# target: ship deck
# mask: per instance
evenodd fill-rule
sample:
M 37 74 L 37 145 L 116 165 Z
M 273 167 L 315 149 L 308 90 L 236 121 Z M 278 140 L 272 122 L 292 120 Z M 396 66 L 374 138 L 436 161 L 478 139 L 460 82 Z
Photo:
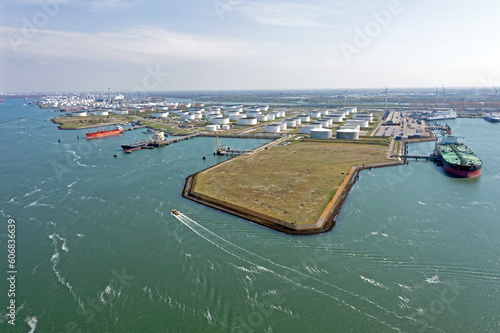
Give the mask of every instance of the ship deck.
M 452 164 L 474 166 L 481 165 L 482 161 L 465 145 L 461 144 L 443 144 L 439 146 L 439 150 L 444 160 Z

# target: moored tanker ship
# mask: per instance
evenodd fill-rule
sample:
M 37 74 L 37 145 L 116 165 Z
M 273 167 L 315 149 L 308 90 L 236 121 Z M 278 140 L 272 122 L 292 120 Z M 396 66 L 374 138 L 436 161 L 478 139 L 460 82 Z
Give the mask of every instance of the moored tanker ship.
M 86 133 L 87 139 L 90 139 L 104 137 L 118 135 L 124 132 L 124 130 L 122 127 L 118 126 L 117 125 L 114 129 L 106 130 L 99 130 L 95 132 Z
M 445 171 L 453 175 L 460 177 L 466 177 L 466 178 L 479 176 L 482 171 L 482 161 L 464 143 L 462 138 L 451 136 L 445 136 L 440 138 L 436 144 L 435 154 L 438 155 Z

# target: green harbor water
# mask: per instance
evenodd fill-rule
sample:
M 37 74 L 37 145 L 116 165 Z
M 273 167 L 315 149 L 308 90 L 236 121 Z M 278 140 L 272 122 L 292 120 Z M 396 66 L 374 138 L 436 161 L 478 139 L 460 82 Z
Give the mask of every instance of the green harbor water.
M 119 145 L 146 138 L 139 130 L 127 132 L 122 136 L 86 141 L 84 131 L 60 131 L 48 120 L 58 114 L 25 105 L 23 100 L 7 100 L 0 104 L 1 173 L 0 210 L 0 332 L 500 332 L 500 213 L 500 126 L 480 119 L 460 119 L 449 121 L 455 135 L 466 137 L 466 143 L 484 162 L 482 175 L 474 180 L 448 177 L 434 163 L 410 161 L 410 165 L 363 171 L 345 203 L 332 232 L 314 236 L 289 236 L 181 198 L 185 178 L 190 174 L 227 159 L 214 154 L 215 138 L 196 138 L 157 149 L 123 154 Z M 8 222 L 10 218 L 16 222 L 15 297 L 8 296 Z M 224 139 L 223 143 L 235 149 L 251 149 L 269 141 L 253 139 Z M 434 143 L 421 143 L 408 146 L 411 154 L 431 154 Z M 10 324 L 8 304 L 14 298 L 16 307 L 15 326 Z M 178 209 L 182 215 L 171 216 L 171 209 Z

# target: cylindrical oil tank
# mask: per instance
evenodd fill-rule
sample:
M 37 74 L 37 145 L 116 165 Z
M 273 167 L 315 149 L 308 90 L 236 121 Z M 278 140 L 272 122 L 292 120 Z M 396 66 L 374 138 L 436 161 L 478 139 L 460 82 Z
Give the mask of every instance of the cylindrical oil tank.
M 281 129 L 281 126 L 278 124 L 270 124 L 265 126 L 265 132 L 268 133 L 279 133 Z
M 259 115 L 258 114 L 257 119 L 259 122 L 263 122 L 268 121 L 268 115 L 261 115 L 263 114 Z
M 359 131 L 354 129 L 339 129 L 337 132 L 337 139 L 356 140 L 360 139 L 359 138 Z
M 155 112 L 157 113 L 152 113 L 152 117 L 155 118 L 167 118 L 169 116 L 169 112 Z
M 218 130 L 218 125 L 207 125 L 206 128 L 207 132 L 208 131 L 214 132 Z
M 287 125 L 287 127 L 295 127 L 297 126 L 296 121 L 295 119 L 288 119 L 285 121 Z
M 321 111 L 314 110 L 316 111 L 311 111 L 309 112 L 309 116 L 312 118 L 319 118 L 321 115 Z
M 242 125 L 256 125 L 258 123 L 257 118 L 251 118 L 245 117 L 247 118 L 239 118 L 237 122 L 237 124 Z
M 328 119 L 331 119 L 332 122 L 343 122 L 343 116 L 331 115 L 327 115 Z
M 235 121 L 241 118 L 243 118 L 246 116 L 243 114 L 238 113 L 236 114 L 231 114 L 229 117 L 230 121 Z
M 183 118 L 185 120 L 193 120 L 195 119 L 195 115 L 193 114 L 186 114 L 188 115 L 184 115 Z
M 230 129 L 230 125 L 226 124 L 224 125 L 222 125 L 221 128 L 223 130 L 229 130 Z
M 210 120 L 212 124 L 218 124 L 222 125 L 225 124 L 229 124 L 230 120 L 229 121 L 229 117 L 213 117 L 215 118 L 211 118 L 211 120 Z
M 311 138 L 324 139 L 331 139 L 332 135 L 332 130 L 328 129 L 311 129 L 310 133 L 311 137 Z
M 359 124 L 361 128 L 362 127 L 369 127 L 369 121 L 367 120 L 348 120 L 347 119 L 346 124 Z
M 301 122 L 310 122 L 311 118 L 309 115 L 300 115 L 297 117 L 301 119 Z
M 311 130 L 316 129 L 318 129 L 318 127 L 317 125 L 313 125 L 309 124 L 310 125 L 302 125 L 301 128 L 301 133 L 304 134 L 310 134 Z

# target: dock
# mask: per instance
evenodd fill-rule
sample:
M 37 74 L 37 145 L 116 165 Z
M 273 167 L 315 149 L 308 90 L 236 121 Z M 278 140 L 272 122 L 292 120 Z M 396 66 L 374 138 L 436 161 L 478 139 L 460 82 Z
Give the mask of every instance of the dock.
M 251 150 L 238 150 L 230 149 L 230 147 L 224 146 L 219 143 L 219 139 L 217 135 L 216 139 L 217 149 L 215 153 L 213 154 L 222 155 L 229 155 L 236 156 L 244 154 L 251 152 Z
M 440 156 L 433 154 L 429 155 L 396 155 L 396 157 L 402 158 L 406 160 L 411 159 L 415 159 L 415 161 L 419 160 L 432 161 L 436 161 L 440 158 L 438 157 Z
M 172 144 L 176 142 L 187 140 L 195 137 L 199 135 L 195 134 L 191 134 L 193 135 L 181 136 L 173 139 L 167 140 L 162 140 L 158 141 L 152 140 L 150 141 L 150 145 L 154 147 L 159 147 Z
M 164 139 L 163 132 L 157 135 L 156 139 L 148 140 L 138 142 L 127 145 L 122 145 L 121 148 L 127 152 L 131 152 L 131 150 L 142 149 L 152 149 L 172 144 L 181 141 L 187 140 L 198 136 L 198 134 L 193 134 L 184 136 L 180 136 L 173 139 L 167 140 Z

